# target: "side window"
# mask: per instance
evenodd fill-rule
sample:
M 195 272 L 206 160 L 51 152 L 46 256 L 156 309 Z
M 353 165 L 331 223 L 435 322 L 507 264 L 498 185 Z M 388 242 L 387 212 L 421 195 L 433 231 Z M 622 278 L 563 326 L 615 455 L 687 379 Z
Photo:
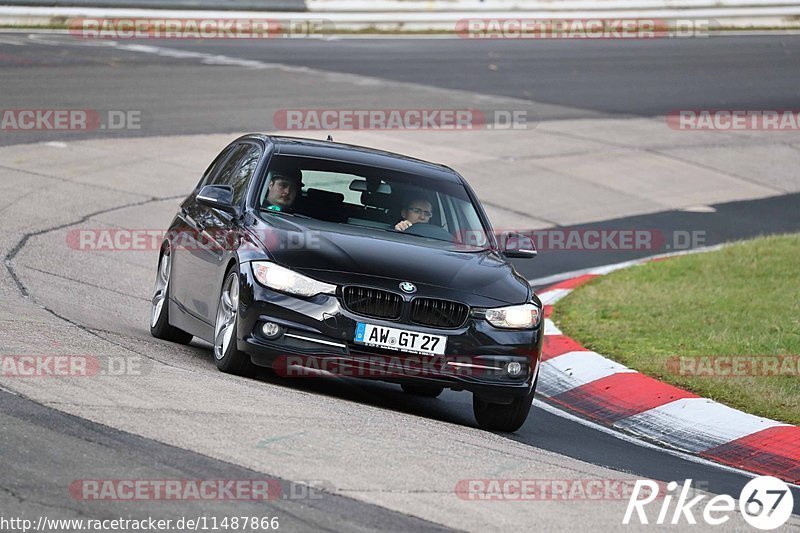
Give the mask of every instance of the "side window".
M 230 185 L 231 178 L 239 163 L 245 155 L 252 147 L 252 145 L 246 144 L 241 144 L 234 147 L 233 153 L 221 169 L 213 178 L 209 183 L 217 185 Z
M 207 169 L 202 178 L 197 188 L 198 190 L 211 182 L 212 178 L 216 175 L 223 164 L 231 153 L 237 146 L 230 146 L 220 153 Z
M 311 170 L 305 170 L 302 172 L 303 182 L 306 189 L 319 189 L 332 192 L 340 193 L 344 195 L 344 201 L 351 204 L 360 205 L 361 192 L 349 190 L 349 187 L 353 180 L 362 179 L 357 176 L 353 175 Z
M 240 163 L 232 175 L 231 178 L 227 184 L 231 185 L 234 190 L 234 196 L 233 201 L 234 205 L 238 205 L 243 201 L 248 189 L 249 184 L 261 157 L 261 149 L 255 145 L 249 145 L 249 148 L 242 158 Z

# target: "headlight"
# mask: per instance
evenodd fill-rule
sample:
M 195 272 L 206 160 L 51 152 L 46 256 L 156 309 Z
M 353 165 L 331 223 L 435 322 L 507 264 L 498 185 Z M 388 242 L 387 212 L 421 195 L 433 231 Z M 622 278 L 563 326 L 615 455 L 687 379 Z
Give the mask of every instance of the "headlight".
M 526 304 L 499 308 L 485 309 L 485 319 L 495 327 L 515 329 L 529 329 L 537 326 L 541 318 L 541 309 L 533 304 L 530 303 Z
M 265 262 L 253 262 L 252 267 L 255 278 L 261 284 L 278 291 L 309 297 L 322 293 L 329 294 L 336 294 L 336 285 L 321 282 L 308 277 L 273 263 Z

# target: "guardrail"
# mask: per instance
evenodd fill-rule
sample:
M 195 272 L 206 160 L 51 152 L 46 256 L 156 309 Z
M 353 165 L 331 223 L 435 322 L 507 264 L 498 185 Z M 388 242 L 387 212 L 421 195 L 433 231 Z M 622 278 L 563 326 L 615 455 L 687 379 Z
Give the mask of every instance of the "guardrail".
M 306 5 L 305 0 L 2 0 L 0 3 L 4 6 L 27 6 L 61 8 L 75 7 L 94 8 L 160 9 L 177 10 L 206 10 L 221 11 L 238 10 L 280 12 L 299 12 L 306 11 Z
M 800 6 L 800 1 L 796 0 L 436 0 L 432 1 L 420 0 L 305 0 L 308 11 L 325 12 L 454 12 L 531 11 L 539 12 L 576 10 L 583 11 L 630 10 L 651 9 L 699 9 L 757 7 L 761 8 L 776 7 Z
M 439 32 L 452 34 L 462 21 L 475 19 L 593 20 L 646 19 L 669 23 L 686 19 L 707 20 L 711 28 L 800 28 L 800 0 L 465 0 L 178 0 L 174 2 L 163 0 L 0 0 L 0 24 L 12 26 L 60 26 L 70 19 L 83 17 L 106 18 L 220 18 L 267 18 L 277 21 L 323 20 L 337 32 Z
M 800 1 L 796 0 L 171 0 L 2 0 L 2 6 L 17 6 L 109 8 L 228 11 L 232 10 L 273 12 L 278 11 L 301 12 L 305 11 L 339 13 L 436 13 L 459 12 L 551 12 L 578 11 L 582 12 L 624 10 L 675 10 L 743 8 L 775 8 L 800 7 Z

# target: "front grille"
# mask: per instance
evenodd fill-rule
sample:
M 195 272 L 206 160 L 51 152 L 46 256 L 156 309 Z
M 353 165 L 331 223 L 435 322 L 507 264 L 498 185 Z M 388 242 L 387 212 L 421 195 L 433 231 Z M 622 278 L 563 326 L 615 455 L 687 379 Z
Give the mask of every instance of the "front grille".
M 402 310 L 403 300 L 401 296 L 397 294 L 377 289 L 362 287 L 354 287 L 345 287 L 343 291 L 343 298 L 345 306 L 354 313 L 378 318 L 391 319 L 396 319 L 400 318 Z
M 464 304 L 444 300 L 424 298 L 416 298 L 412 303 L 410 320 L 416 324 L 447 328 L 456 328 L 461 326 L 466 320 L 470 309 Z

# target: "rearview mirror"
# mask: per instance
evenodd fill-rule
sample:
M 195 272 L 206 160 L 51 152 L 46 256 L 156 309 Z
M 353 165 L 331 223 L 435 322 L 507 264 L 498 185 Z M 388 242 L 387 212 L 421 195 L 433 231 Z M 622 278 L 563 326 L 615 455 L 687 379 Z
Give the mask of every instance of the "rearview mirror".
M 508 258 L 532 258 L 537 257 L 538 253 L 532 240 L 528 237 L 517 233 L 510 232 L 504 233 L 499 236 L 501 250 Z
M 233 187 L 226 185 L 205 185 L 196 196 L 196 200 L 199 204 L 225 212 L 235 214 L 237 210 L 233 205 Z
M 375 190 L 371 190 L 368 183 L 366 179 L 355 179 L 350 183 L 349 188 L 351 191 L 364 192 L 375 192 L 385 194 L 391 194 L 392 190 L 390 184 L 381 181 Z

